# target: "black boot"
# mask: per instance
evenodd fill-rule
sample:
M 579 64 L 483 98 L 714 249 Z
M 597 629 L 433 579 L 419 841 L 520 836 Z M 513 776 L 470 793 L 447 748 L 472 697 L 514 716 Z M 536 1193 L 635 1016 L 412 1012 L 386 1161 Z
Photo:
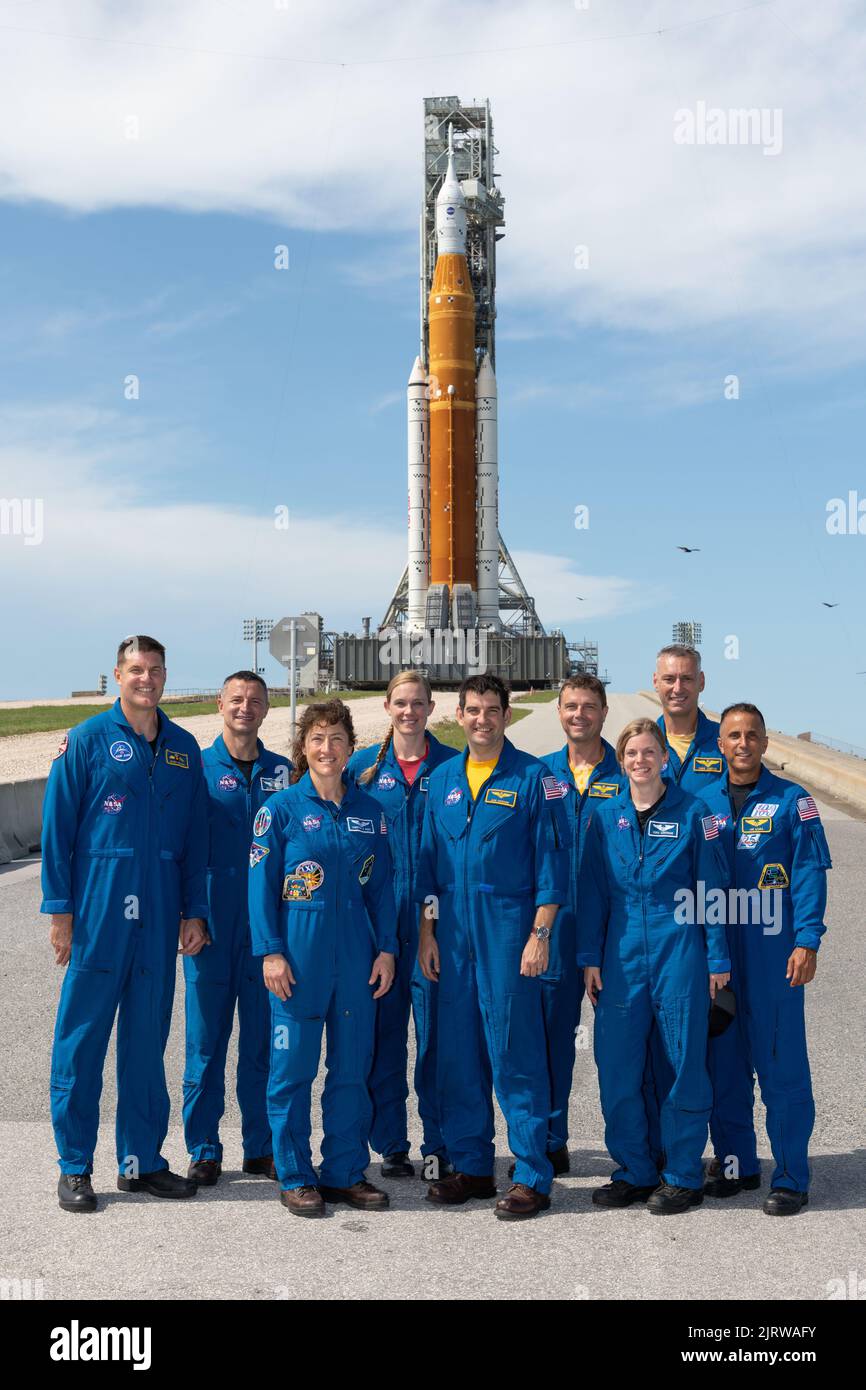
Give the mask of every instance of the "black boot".
M 700 1205 L 703 1201 L 703 1189 L 693 1189 L 662 1183 L 650 1196 L 647 1203 L 647 1210 L 657 1215 L 679 1214 L 685 1212 L 694 1206 Z
M 709 1197 L 722 1199 L 734 1196 L 744 1190 L 757 1190 L 761 1184 L 761 1175 L 759 1173 L 738 1178 L 728 1178 L 722 1175 L 711 1177 L 704 1184 L 704 1194 Z
M 407 1152 L 399 1152 L 383 1156 L 381 1167 L 382 1176 L 387 1178 L 404 1177 L 413 1177 L 415 1173 L 414 1166 L 409 1161 Z
M 196 1181 L 185 1178 L 166 1169 L 145 1174 L 141 1174 L 136 1178 L 117 1177 L 117 1186 L 120 1191 L 129 1192 L 145 1192 L 160 1198 L 185 1199 L 196 1195 L 198 1185 Z
M 592 1203 L 598 1206 L 610 1208 L 620 1208 L 629 1206 L 635 1202 L 646 1202 L 656 1189 L 650 1186 L 640 1187 L 622 1180 L 615 1180 L 595 1190 L 592 1195 Z
M 785 1216 L 797 1214 L 804 1207 L 808 1204 L 808 1193 L 780 1188 L 773 1188 L 764 1202 L 763 1210 L 766 1215 Z
M 91 1178 L 89 1174 L 61 1174 L 58 1184 L 57 1190 L 60 1206 L 63 1210 L 77 1212 L 91 1212 L 97 1210 L 97 1199 L 91 1184 Z
M 187 1178 L 196 1182 L 198 1186 L 215 1186 L 222 1172 L 221 1165 L 216 1159 L 202 1159 L 191 1162 L 188 1168 Z

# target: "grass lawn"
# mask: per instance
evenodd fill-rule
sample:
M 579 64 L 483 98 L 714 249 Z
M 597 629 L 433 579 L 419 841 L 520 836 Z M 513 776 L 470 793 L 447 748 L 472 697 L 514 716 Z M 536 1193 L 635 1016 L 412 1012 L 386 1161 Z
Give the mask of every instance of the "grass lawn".
M 542 703 L 546 703 L 557 700 L 558 690 L 544 690 L 534 692 L 531 694 L 525 693 L 512 696 L 512 703 L 529 704 Z
M 47 706 L 35 705 L 19 709 L 0 710 L 0 738 L 37 732 L 70 729 L 110 707 L 109 703 L 94 705 Z M 217 713 L 216 701 L 169 700 L 162 702 L 161 707 L 170 718 L 188 717 Z M 339 698 L 346 701 L 379 695 L 384 698 L 385 690 L 377 691 L 357 690 L 332 692 L 330 696 L 316 695 L 317 699 Z M 288 707 L 290 703 L 289 695 L 274 695 L 271 700 L 271 708 Z M 307 702 L 306 697 L 297 701 L 299 706 Z
M 430 724 L 430 727 L 439 741 L 462 752 L 466 746 L 466 739 L 462 728 L 456 720 L 444 720 Z M 514 723 L 530 714 L 530 710 L 513 709 L 511 723 Z

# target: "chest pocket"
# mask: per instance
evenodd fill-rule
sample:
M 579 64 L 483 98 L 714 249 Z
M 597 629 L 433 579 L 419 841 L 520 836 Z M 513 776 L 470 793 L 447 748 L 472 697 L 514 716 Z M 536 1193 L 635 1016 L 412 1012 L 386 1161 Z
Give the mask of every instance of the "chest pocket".
M 481 838 L 486 841 L 501 834 L 502 830 L 510 825 L 514 820 L 518 805 L 519 793 L 516 789 L 486 785 L 481 788 L 476 806 L 475 815 L 483 815 L 485 823 Z

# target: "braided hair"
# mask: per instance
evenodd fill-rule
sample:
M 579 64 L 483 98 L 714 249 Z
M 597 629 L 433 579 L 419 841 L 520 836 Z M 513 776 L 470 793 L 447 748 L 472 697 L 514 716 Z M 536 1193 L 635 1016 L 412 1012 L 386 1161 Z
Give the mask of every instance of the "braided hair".
M 290 779 L 290 783 L 296 783 L 308 770 L 308 763 L 304 749 L 306 736 L 315 725 L 320 724 L 334 725 L 342 724 L 349 738 L 350 748 L 354 748 L 355 736 L 351 712 L 345 703 L 336 698 L 331 700 L 315 702 L 305 706 L 298 722 L 291 757 L 293 768 Z
M 421 685 L 425 692 L 428 704 L 432 701 L 432 687 L 426 675 L 413 669 L 400 672 L 391 679 L 386 690 L 386 703 L 390 702 L 394 690 L 402 684 L 411 683 Z M 357 777 L 358 785 L 367 786 L 374 781 L 393 741 L 394 725 L 392 720 L 378 750 L 374 763 Z

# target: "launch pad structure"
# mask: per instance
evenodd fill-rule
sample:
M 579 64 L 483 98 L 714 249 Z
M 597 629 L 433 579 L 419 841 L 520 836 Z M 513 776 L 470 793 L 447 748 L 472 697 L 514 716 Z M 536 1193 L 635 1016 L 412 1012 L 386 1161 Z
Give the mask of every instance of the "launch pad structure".
M 501 535 L 498 522 L 498 448 L 496 366 L 496 245 L 504 235 L 504 197 L 497 186 L 491 105 L 464 105 L 451 95 L 424 100 L 423 194 L 419 233 L 419 350 L 406 389 L 409 499 L 408 561 L 375 635 L 338 634 L 325 634 L 327 676 L 339 686 L 380 686 L 407 666 L 423 669 L 433 685 L 452 685 L 478 669 L 497 674 L 514 685 L 553 686 L 575 671 L 599 674 L 596 643 L 568 643 L 561 630 L 547 632 Z

